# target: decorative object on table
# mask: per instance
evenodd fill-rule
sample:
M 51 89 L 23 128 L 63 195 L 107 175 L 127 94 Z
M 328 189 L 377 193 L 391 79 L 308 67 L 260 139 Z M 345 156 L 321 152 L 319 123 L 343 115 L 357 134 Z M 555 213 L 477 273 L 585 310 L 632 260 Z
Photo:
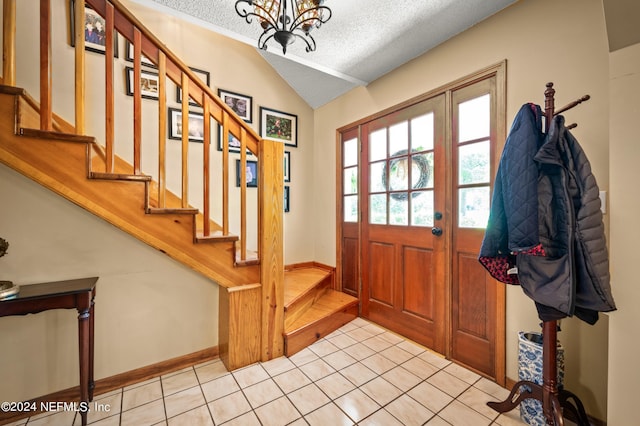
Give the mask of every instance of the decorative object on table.
M 258 49 L 267 50 L 267 42 L 273 39 L 282 45 L 283 54 L 286 54 L 287 46 L 293 43 L 297 37 L 306 43 L 306 52 L 316 51 L 316 43 L 310 33 L 314 28 L 318 28 L 332 17 L 332 10 L 323 5 L 324 0 L 283 0 L 279 1 L 265 0 L 238 0 L 235 5 L 236 12 L 250 24 L 252 23 L 252 17 L 256 17 L 263 31 L 258 40 Z
M 262 138 L 279 142 L 283 142 L 287 146 L 297 147 L 297 115 L 287 113 L 271 109 L 264 107 L 260 107 L 260 134 Z
M 15 297 L 19 291 L 19 286 L 15 285 L 10 281 L 0 280 L 0 300 L 4 300 Z M 0 257 L 2 257 L 8 253 L 9 243 L 4 239 L 0 237 Z
M 222 89 L 218 89 L 218 95 L 238 116 L 248 123 L 252 123 L 252 112 L 253 106 L 252 97 L 228 91 Z

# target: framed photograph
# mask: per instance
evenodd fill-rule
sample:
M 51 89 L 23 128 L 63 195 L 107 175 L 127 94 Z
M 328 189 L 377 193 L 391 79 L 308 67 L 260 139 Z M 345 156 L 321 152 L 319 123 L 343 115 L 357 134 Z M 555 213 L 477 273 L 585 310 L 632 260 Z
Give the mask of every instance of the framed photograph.
M 228 135 L 228 151 L 231 153 L 240 153 L 240 147 L 241 143 L 239 139 L 229 132 Z M 222 143 L 223 135 L 223 130 L 222 125 L 219 125 L 218 138 L 218 151 L 223 151 L 223 141 Z M 251 151 L 247 149 L 246 152 L 247 155 L 254 155 Z
M 284 212 L 289 212 L 290 210 L 290 187 L 288 186 L 284 186 L 284 199 L 283 204 L 284 208 Z
M 105 19 L 89 6 L 85 6 L 84 22 L 80 23 L 84 29 L 85 39 L 85 49 L 91 51 L 105 54 L 106 31 L 105 30 Z M 70 42 L 71 46 L 75 48 L 75 32 L 76 26 L 74 10 L 75 6 L 75 2 L 80 0 L 70 0 L 70 36 L 71 34 Z M 118 34 L 114 29 L 114 57 L 118 57 Z
M 252 123 L 252 97 L 250 96 L 235 93 L 221 89 L 218 89 L 218 94 L 221 99 L 241 118 L 248 123 Z
M 141 70 L 141 77 L 140 81 L 141 89 L 141 96 L 144 98 L 158 100 L 158 92 L 159 78 L 157 73 Z M 126 76 L 126 91 L 128 96 L 133 96 L 134 92 L 134 69 L 130 67 L 125 67 Z
M 236 162 L 236 186 L 239 187 L 241 186 L 241 173 L 246 173 L 246 181 L 247 187 L 257 187 L 258 178 L 257 161 L 250 160 L 246 161 L 246 168 L 243 172 L 241 169 L 241 160 L 237 159 Z
M 284 155 L 284 166 L 283 164 L 284 170 L 284 182 L 290 182 L 290 152 L 285 150 Z
M 194 112 L 189 112 L 188 129 L 189 141 L 199 142 L 203 142 L 204 138 L 204 118 L 203 114 Z M 179 109 L 169 108 L 169 139 L 182 140 L 182 111 Z
M 297 116 L 292 114 L 274 110 L 260 106 L 260 133 L 262 138 L 282 142 L 286 145 L 289 146 L 297 147 Z
M 210 73 L 207 71 L 201 70 L 194 68 L 190 67 L 191 71 L 192 71 L 210 88 Z M 176 97 L 177 103 L 182 103 L 182 89 L 178 84 L 177 89 Z M 190 105 L 200 107 L 200 105 L 194 101 L 193 102 L 190 98 L 189 103 Z
M 129 42 L 131 41 L 126 40 L 125 59 L 126 60 L 130 62 L 133 62 L 134 51 L 133 47 L 133 43 Z M 143 55 L 141 55 L 141 65 L 144 66 L 148 67 L 157 68 L 157 66 L 150 60 Z

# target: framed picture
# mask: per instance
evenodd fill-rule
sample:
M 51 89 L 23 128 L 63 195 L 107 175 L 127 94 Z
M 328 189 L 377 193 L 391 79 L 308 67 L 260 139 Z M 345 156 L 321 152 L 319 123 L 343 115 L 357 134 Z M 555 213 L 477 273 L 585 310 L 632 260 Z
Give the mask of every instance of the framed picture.
M 130 62 L 133 62 L 134 56 L 134 49 L 133 45 L 130 41 L 126 40 L 125 59 L 126 60 Z M 141 65 L 154 68 L 158 67 L 150 60 L 143 55 L 141 55 Z
M 239 187 L 241 186 L 241 173 L 245 172 L 246 176 L 246 183 L 247 187 L 257 187 L 258 178 L 257 161 L 247 160 L 246 163 L 246 167 L 244 171 L 241 170 L 241 160 L 237 159 L 236 162 L 236 186 Z
M 240 147 L 241 143 L 239 139 L 229 132 L 228 135 L 228 151 L 231 153 L 240 153 Z M 223 137 L 223 130 L 222 125 L 219 125 L 218 138 L 218 151 L 223 151 L 223 145 L 222 141 Z M 247 149 L 246 152 L 247 155 L 254 155 L 251 151 Z
M 241 118 L 248 123 L 252 123 L 252 97 L 250 96 L 235 93 L 221 89 L 218 89 L 218 94 L 221 99 Z
M 105 19 L 98 14 L 95 10 L 85 5 L 84 22 L 81 23 L 84 29 L 85 39 L 85 49 L 91 51 L 105 54 L 106 31 L 105 30 Z M 75 32 L 76 26 L 74 10 L 75 6 L 75 2 L 80 0 L 70 0 L 70 36 L 71 34 L 70 42 L 71 46 L 75 48 Z M 118 34 L 114 29 L 114 57 L 118 57 Z
M 289 212 L 290 210 L 290 187 L 288 186 L 284 186 L 284 201 L 283 199 L 284 212 Z
M 282 142 L 286 145 L 289 146 L 297 147 L 297 116 L 295 115 L 262 107 L 260 107 L 260 128 L 262 138 Z
M 141 70 L 141 78 L 140 82 L 141 88 L 141 96 L 145 98 L 158 100 L 158 92 L 159 78 L 157 73 Z M 134 69 L 130 67 L 125 67 L 126 76 L 126 89 L 127 95 L 133 96 L 134 92 Z
M 204 138 L 204 118 L 203 114 L 194 112 L 189 112 L 188 127 L 189 141 L 203 142 Z M 182 111 L 179 109 L 169 108 L 169 139 L 182 140 Z
M 290 152 L 285 150 L 284 155 L 284 163 L 283 167 L 284 171 L 284 182 L 290 182 Z
M 204 82 L 205 82 L 208 87 L 210 87 L 210 74 L 209 72 L 190 67 L 191 71 L 192 71 Z M 182 89 L 178 84 L 177 89 L 176 97 L 177 103 L 182 103 Z M 200 107 L 200 105 L 194 101 L 193 102 L 190 98 L 189 103 L 190 105 Z

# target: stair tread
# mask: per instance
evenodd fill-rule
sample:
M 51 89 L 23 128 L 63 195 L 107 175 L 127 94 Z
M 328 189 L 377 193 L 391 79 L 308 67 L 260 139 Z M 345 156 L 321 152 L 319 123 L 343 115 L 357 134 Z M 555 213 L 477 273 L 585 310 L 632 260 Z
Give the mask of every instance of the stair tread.
M 302 295 L 308 292 L 329 275 L 332 273 L 324 269 L 309 267 L 307 268 L 299 268 L 285 271 L 284 276 L 284 303 L 285 307 L 289 305 Z
M 342 310 L 349 306 L 358 303 L 358 299 L 345 293 L 334 290 L 329 290 L 324 294 L 311 306 L 293 323 L 285 330 L 285 334 L 291 333 L 308 325 L 314 322 L 329 316 L 334 313 Z

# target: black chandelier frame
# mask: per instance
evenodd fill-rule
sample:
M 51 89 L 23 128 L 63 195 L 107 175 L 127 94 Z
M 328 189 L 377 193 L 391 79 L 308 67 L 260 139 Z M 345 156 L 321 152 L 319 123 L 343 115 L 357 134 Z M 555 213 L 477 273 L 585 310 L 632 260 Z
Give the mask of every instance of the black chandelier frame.
M 235 4 L 235 8 L 238 15 L 244 18 L 249 25 L 253 22 L 252 18 L 256 16 L 264 30 L 258 41 L 258 49 L 267 50 L 267 44 L 272 38 L 283 46 L 283 54 L 286 54 L 287 46 L 291 44 L 298 38 L 304 41 L 306 45 L 305 52 L 312 52 L 316 50 L 316 42 L 310 33 L 313 28 L 318 28 L 332 17 L 332 12 L 329 7 L 322 5 L 325 0 L 316 0 L 315 7 L 306 10 L 299 15 L 296 6 L 297 0 L 281 0 L 278 4 L 278 8 L 276 17 L 260 4 L 252 0 L 238 0 Z M 292 8 L 293 20 L 288 13 L 288 4 Z M 317 14 L 307 14 L 313 11 L 317 11 Z M 256 10 L 264 12 L 262 14 L 256 12 Z

